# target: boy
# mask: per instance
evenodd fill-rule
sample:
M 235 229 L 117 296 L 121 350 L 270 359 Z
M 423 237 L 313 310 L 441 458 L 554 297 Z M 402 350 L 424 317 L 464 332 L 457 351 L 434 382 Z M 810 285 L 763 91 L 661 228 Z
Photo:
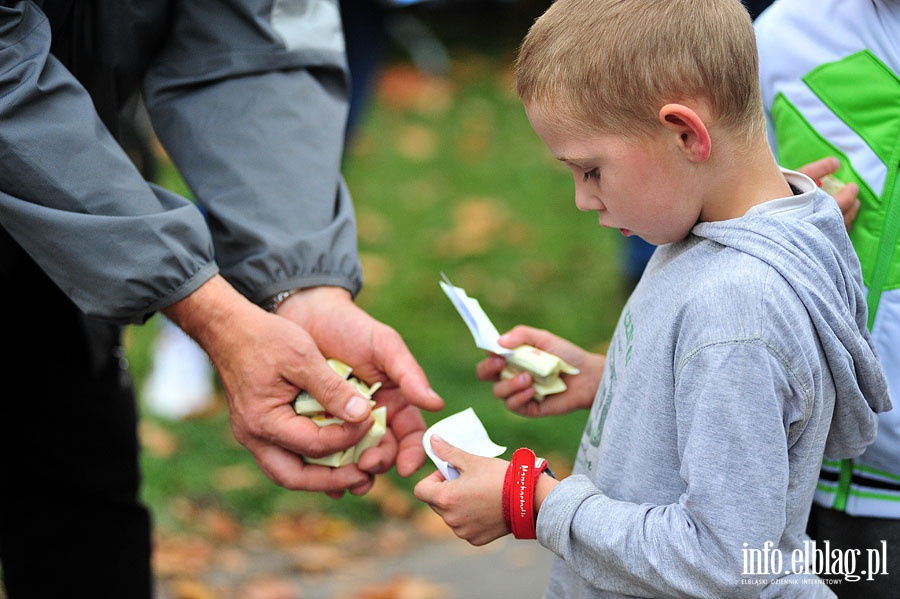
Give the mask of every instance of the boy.
M 591 408 L 573 475 L 560 482 L 539 474 L 543 464 L 519 449 L 511 462 L 468 455 L 438 439 L 431 446 L 461 473 L 454 481 L 431 474 L 415 490 L 462 538 L 482 545 L 512 530 L 518 538 L 534 537 L 557 554 L 546 597 L 652 597 L 833 596 L 804 555 L 804 530 L 822 456 L 857 456 L 874 438 L 876 413 L 890 408 L 884 377 L 866 331 L 866 310 L 858 265 L 837 204 L 804 175 L 779 169 L 769 149 L 758 83 L 756 46 L 749 14 L 738 0 L 557 0 L 529 31 L 517 60 L 518 90 L 532 126 L 554 155 L 573 171 L 577 207 L 598 212 L 600 224 L 660 245 L 622 313 L 606 358 L 585 351 L 549 333 L 519 326 L 499 340 L 507 348 L 526 342 L 556 354 L 580 370 L 564 393 L 534 403 L 528 374 L 494 384 L 494 392 L 516 412 L 539 415 Z M 504 361 L 494 355 L 478 365 L 478 378 L 496 381 Z

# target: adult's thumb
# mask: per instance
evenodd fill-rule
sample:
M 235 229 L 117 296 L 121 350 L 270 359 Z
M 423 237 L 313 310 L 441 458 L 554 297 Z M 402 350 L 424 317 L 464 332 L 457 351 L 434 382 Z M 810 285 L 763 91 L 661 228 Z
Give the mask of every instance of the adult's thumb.
M 325 361 L 310 371 L 310 379 L 305 386 L 306 390 L 324 407 L 327 412 L 347 422 L 360 422 L 366 419 L 372 410 L 370 400 L 361 395 L 357 389 L 349 382 L 337 374 Z

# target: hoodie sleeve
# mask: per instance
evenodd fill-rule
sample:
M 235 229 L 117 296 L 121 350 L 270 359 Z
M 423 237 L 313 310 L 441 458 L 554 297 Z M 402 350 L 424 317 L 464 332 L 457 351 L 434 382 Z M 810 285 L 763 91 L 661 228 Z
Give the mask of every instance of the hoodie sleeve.
M 46 18 L 30 1 L 0 5 L 0 132 L 0 224 L 85 313 L 123 322 L 141 322 L 157 309 L 185 297 L 216 272 L 211 241 L 200 212 L 186 200 L 161 189 L 148 186 L 100 121 L 88 94 L 50 54 L 50 30 Z
M 237 289 L 256 303 L 284 289 L 317 285 L 337 285 L 357 294 L 361 285 L 361 271 L 357 256 L 355 224 L 351 199 L 340 174 L 348 100 L 348 86 L 339 9 L 336 0 L 199 0 L 188 3 L 174 3 L 174 22 L 171 33 L 147 77 L 143 91 L 155 130 L 207 215 L 221 272 Z

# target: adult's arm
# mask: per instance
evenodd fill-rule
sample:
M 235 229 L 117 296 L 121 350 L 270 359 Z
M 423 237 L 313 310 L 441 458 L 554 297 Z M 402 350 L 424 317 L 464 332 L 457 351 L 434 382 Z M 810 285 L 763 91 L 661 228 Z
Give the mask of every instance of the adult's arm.
M 28 1 L 0 5 L 0 188 L 0 223 L 85 313 L 123 322 L 140 322 L 161 308 L 203 345 L 232 389 L 237 389 L 253 414 L 233 413 L 235 433 L 250 448 L 263 470 L 279 483 L 292 488 L 340 492 L 347 487 L 363 493 L 371 483 L 371 475 L 352 467 L 336 472 L 304 466 L 298 454 L 317 456 L 351 445 L 364 434 L 368 424 L 321 429 L 293 415 L 289 402 L 300 387 L 311 391 L 337 415 L 354 422 L 367 419 L 368 406 L 352 414 L 345 407 L 356 395 L 354 389 L 329 369 L 312 339 L 300 328 L 255 306 L 218 275 L 210 235 L 201 212 L 188 200 L 146 184 L 99 119 L 88 94 L 50 53 L 50 30 L 45 16 Z
M 199 0 L 188 3 L 174 3 L 173 26 L 145 80 L 144 93 L 154 129 L 207 215 L 215 246 L 216 258 L 223 275 L 243 294 L 258 303 L 282 290 L 320 286 L 339 286 L 356 295 L 361 285 L 353 207 L 340 173 L 348 99 L 343 39 L 338 7 L 336 1 Z
M 341 359 L 366 381 L 384 383 L 376 399 L 389 407 L 387 442 L 361 456 L 360 467 L 371 473 L 382 472 L 396 463 L 399 473 L 409 475 L 425 461 L 420 441 L 425 422 L 414 406 L 437 410 L 442 402 L 429 387 L 427 379 L 396 332 L 368 316 L 351 301 L 361 285 L 353 207 L 341 174 L 348 91 L 340 16 L 336 1 L 199 0 L 189 3 L 174 3 L 173 26 L 145 81 L 144 94 L 154 129 L 205 211 L 215 243 L 216 258 L 223 276 L 242 294 L 258 303 L 280 291 L 303 288 L 283 304 L 277 314 L 298 325 L 315 343 L 320 352 L 294 355 L 291 382 L 309 391 L 336 415 L 344 416 L 349 394 L 335 391 L 333 376 L 325 377 L 312 368 L 325 368 L 322 356 Z M 234 379 L 229 396 L 234 431 L 250 448 L 269 445 L 274 427 L 258 409 L 257 391 Z M 365 414 L 354 414 L 352 420 L 359 421 Z M 270 446 L 272 456 L 281 449 Z
M 89 96 L 73 77 L 50 53 L 50 29 L 46 17 L 29 1 L 0 5 L 0 133 L 0 223 L 84 313 L 123 322 L 141 322 L 160 308 L 186 297 L 217 272 L 211 240 L 201 214 L 190 202 L 160 188 L 147 185 L 99 119 Z

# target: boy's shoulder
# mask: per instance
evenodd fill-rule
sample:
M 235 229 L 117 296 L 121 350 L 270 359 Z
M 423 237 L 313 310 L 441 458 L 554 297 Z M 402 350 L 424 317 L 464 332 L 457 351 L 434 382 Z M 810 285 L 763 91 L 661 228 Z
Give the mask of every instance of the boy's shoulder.
M 690 345 L 700 345 L 726 339 L 759 339 L 769 343 L 779 344 L 785 330 L 795 328 L 802 329 L 804 323 L 809 323 L 808 331 L 813 331 L 802 300 L 794 290 L 794 281 L 789 280 L 766 260 L 735 248 L 694 235 L 684 241 L 660 247 L 639 288 L 643 297 L 635 297 L 637 311 L 663 309 L 659 317 L 676 325 L 673 332 Z
M 782 278 L 772 276 L 772 265 L 765 260 L 735 248 L 704 237 L 692 234 L 684 240 L 658 248 L 654 262 L 648 269 L 648 276 L 660 275 L 659 280 L 655 281 L 656 293 L 663 294 L 671 300 L 692 305 L 716 304 L 725 301 L 729 302 L 754 303 L 766 295 L 766 290 L 786 284 Z

